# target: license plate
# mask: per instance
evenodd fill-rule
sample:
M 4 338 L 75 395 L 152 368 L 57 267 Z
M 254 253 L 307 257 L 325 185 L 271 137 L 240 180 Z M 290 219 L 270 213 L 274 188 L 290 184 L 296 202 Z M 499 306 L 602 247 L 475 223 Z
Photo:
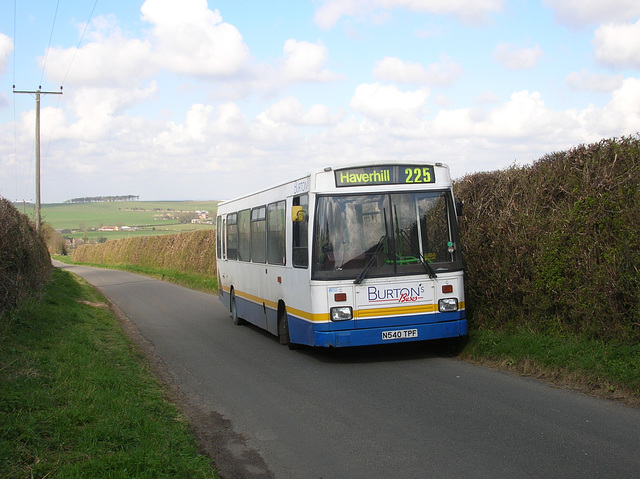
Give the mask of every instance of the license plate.
M 406 330 L 384 331 L 382 333 L 382 340 L 404 339 L 411 338 L 418 338 L 418 329 L 407 329 Z

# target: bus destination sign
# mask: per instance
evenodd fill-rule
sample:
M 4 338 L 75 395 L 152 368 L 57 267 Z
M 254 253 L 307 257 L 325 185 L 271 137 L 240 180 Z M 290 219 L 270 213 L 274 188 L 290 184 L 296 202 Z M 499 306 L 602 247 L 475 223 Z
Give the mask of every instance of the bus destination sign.
M 433 165 L 388 165 L 384 166 L 366 167 L 351 168 L 335 170 L 335 179 L 337 187 L 363 186 L 370 185 L 424 184 L 435 182 L 435 175 Z

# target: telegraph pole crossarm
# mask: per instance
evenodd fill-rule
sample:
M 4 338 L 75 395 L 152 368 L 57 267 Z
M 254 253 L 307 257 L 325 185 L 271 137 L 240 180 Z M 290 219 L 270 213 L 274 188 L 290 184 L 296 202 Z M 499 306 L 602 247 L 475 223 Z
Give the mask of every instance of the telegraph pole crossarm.
M 36 102 L 36 136 L 35 140 L 36 162 L 36 191 L 35 220 L 36 228 L 39 232 L 41 224 L 40 184 L 40 95 L 51 94 L 62 94 L 63 87 L 61 86 L 59 91 L 41 91 L 41 87 L 40 85 L 36 91 L 26 91 L 16 90 L 13 84 L 13 93 L 16 94 L 20 93 L 35 94 Z

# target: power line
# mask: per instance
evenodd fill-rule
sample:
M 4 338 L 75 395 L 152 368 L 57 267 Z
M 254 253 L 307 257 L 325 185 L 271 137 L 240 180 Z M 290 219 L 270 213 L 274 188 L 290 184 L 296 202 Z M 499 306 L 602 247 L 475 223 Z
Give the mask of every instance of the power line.
M 15 84 L 16 80 L 16 56 L 15 52 L 17 47 L 17 41 L 16 43 L 17 35 L 16 37 L 17 23 L 17 0 L 14 0 L 14 19 L 13 17 L 14 23 L 13 40 L 14 44 L 13 61 L 13 84 Z
M 85 35 L 98 2 L 98 0 L 95 0 L 94 4 L 82 34 L 70 63 L 66 73 L 61 84 L 64 86 L 67 77 L 70 71 L 72 65 Z
M 45 53 L 45 57 L 40 81 L 40 85 L 42 82 L 46 68 L 46 65 L 49 51 L 51 46 L 51 42 L 55 26 L 60 0 L 58 0 L 57 3 L 55 12 L 52 26 L 49 41 L 49 43 Z
M 37 90 L 33 91 L 19 91 L 15 89 L 16 77 L 17 72 L 16 63 L 17 13 L 17 0 L 14 0 L 14 30 L 13 87 L 13 93 L 25 93 L 34 94 L 36 99 L 36 137 L 35 141 L 36 157 L 36 228 L 40 228 L 41 219 L 40 212 L 40 95 L 47 94 L 62 94 L 63 86 L 69 73 L 74 60 L 85 35 L 99 0 L 95 0 L 92 10 L 86 23 L 82 34 L 61 85 L 59 91 L 42 91 L 42 82 L 46 70 L 46 66 L 58 12 L 60 0 L 57 3 L 48 46 L 46 50 L 41 76 L 40 84 Z M 15 157 L 14 161 L 16 170 L 16 196 L 18 192 L 17 147 L 17 129 L 16 102 L 14 97 L 14 133 Z M 59 107 L 59 100 L 56 106 L 56 112 Z
M 17 125 L 16 99 L 14 95 L 13 107 L 14 125 L 14 159 L 15 181 L 15 189 L 16 201 L 18 201 L 18 172 L 17 149 Z M 16 34 L 17 28 L 17 0 L 14 0 L 14 12 L 13 19 L 14 23 L 13 27 L 13 40 L 14 44 L 13 55 L 13 83 L 15 86 L 16 80 L 16 58 L 17 38 Z

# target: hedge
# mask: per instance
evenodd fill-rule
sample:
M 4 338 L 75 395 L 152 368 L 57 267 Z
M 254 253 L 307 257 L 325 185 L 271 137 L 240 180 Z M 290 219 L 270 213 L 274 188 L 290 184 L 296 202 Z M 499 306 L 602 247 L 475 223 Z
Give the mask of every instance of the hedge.
M 36 232 L 35 226 L 28 217 L 17 210 L 10 201 L 0 197 L 0 316 L 14 308 L 23 300 L 38 293 L 51 277 L 52 271 L 51 259 L 45 243 L 41 235 Z
M 469 175 L 455 183 L 456 196 L 466 204 L 461 220 L 463 247 L 467 270 L 466 281 L 467 305 L 473 328 L 525 328 L 575 334 L 590 338 L 624 341 L 640 341 L 640 140 L 637 136 L 605 140 L 589 145 L 582 145 L 567 151 L 548 154 L 532 165 Z

